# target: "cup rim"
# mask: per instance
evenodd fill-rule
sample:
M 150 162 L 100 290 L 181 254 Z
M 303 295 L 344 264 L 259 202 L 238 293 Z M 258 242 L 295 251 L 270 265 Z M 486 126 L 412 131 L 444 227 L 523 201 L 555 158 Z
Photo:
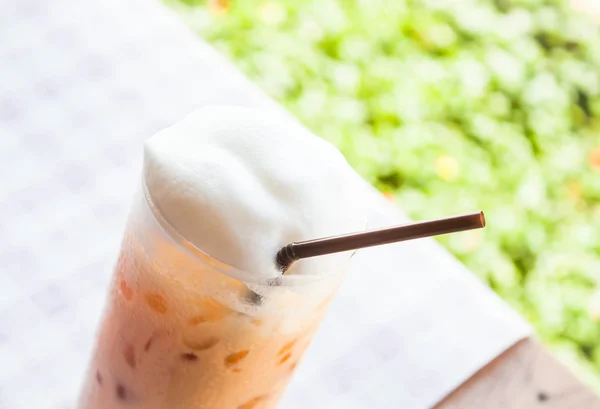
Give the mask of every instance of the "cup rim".
M 177 248 L 196 261 L 205 266 L 220 273 L 231 277 L 245 283 L 261 286 L 272 287 L 276 286 L 281 287 L 290 287 L 308 285 L 312 283 L 325 280 L 329 278 L 335 277 L 347 270 L 350 261 L 358 250 L 346 252 L 348 256 L 338 271 L 315 274 L 289 275 L 282 274 L 277 277 L 260 277 L 253 274 L 251 272 L 240 269 L 207 253 L 185 238 L 163 215 L 158 207 L 153 200 L 150 192 L 144 179 L 142 177 L 142 198 L 150 213 L 156 223 L 161 230 L 173 243 Z

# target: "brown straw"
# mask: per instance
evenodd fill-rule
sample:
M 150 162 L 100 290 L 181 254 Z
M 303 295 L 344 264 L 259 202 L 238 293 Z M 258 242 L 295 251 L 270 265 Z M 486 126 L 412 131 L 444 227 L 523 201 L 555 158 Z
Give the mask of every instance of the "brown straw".
M 419 222 L 387 228 L 299 242 L 289 244 L 281 249 L 276 256 L 276 262 L 281 271 L 285 273 L 293 262 L 300 259 L 347 251 L 398 242 L 480 228 L 485 227 L 485 218 L 482 211 L 434 220 Z

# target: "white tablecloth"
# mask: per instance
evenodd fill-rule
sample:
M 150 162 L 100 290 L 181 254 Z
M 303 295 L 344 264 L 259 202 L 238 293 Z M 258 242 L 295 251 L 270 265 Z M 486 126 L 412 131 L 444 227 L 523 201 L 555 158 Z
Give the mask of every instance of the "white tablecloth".
M 52 0 L 0 0 L 0 409 L 71 408 L 89 355 L 128 207 L 139 174 L 142 140 L 196 107 L 207 103 L 251 104 L 280 109 L 160 5 L 150 0 Z M 506 348 L 529 334 L 529 327 L 434 241 L 426 240 L 363 251 L 285 396 L 282 408 L 429 408 Z M 388 224 L 403 218 L 400 212 L 373 192 L 373 223 Z

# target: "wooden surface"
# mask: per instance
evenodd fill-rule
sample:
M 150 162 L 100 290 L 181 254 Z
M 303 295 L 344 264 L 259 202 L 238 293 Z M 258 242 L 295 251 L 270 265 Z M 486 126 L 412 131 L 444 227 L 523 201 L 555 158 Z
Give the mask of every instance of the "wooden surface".
M 456 390 L 436 407 L 436 409 L 557 409 L 600 409 L 600 398 L 578 380 L 541 345 L 533 339 L 528 339 L 519 343 L 500 356 Z

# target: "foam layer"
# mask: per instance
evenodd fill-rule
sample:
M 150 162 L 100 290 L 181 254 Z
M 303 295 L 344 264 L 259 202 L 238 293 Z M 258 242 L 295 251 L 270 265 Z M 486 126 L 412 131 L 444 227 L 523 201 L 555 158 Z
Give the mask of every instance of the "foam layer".
M 188 115 L 183 120 L 151 137 L 146 143 L 144 158 L 144 179 L 152 200 L 165 219 L 188 240 L 206 253 L 251 275 L 261 277 L 276 277 L 275 254 L 283 245 L 293 242 L 364 230 L 366 221 L 366 210 L 362 197 L 363 183 L 334 146 L 312 134 L 298 124 L 279 114 L 250 108 L 219 106 L 203 108 Z M 295 263 L 287 274 L 323 274 L 338 271 L 348 258 L 348 253 L 303 260 Z

